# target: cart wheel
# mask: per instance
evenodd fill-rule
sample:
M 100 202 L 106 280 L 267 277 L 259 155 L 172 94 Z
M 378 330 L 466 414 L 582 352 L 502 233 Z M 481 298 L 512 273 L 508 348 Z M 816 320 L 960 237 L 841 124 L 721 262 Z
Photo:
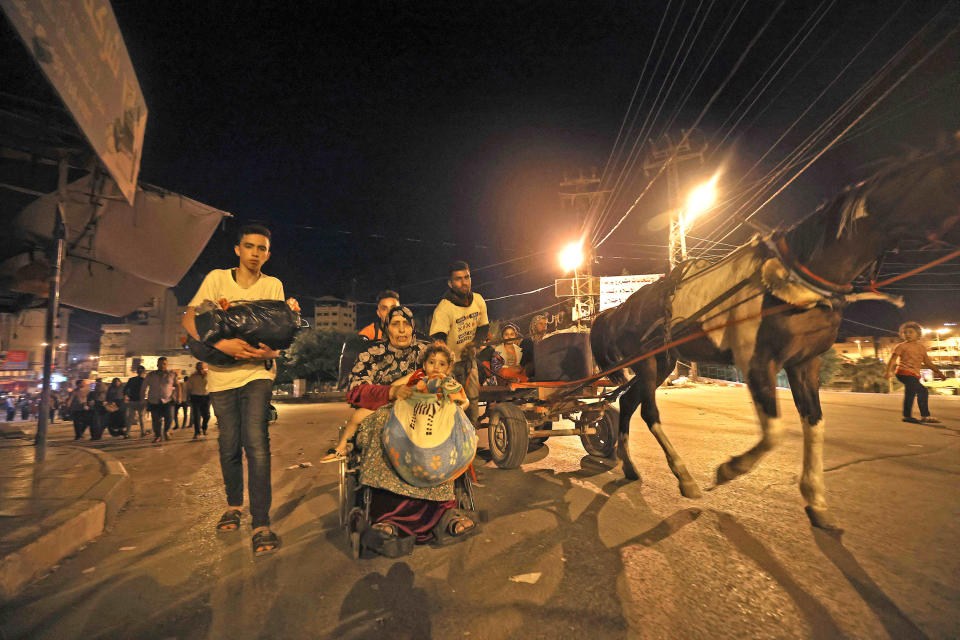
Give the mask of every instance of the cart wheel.
M 489 406 L 487 410 L 489 417 L 488 437 L 491 456 L 496 465 L 503 469 L 514 469 L 520 466 L 528 450 L 529 436 L 527 421 L 522 411 L 517 407 L 511 404 L 502 403 Z
M 580 436 L 582 444 L 588 454 L 605 458 L 612 458 L 616 454 L 617 440 L 619 425 L 619 412 L 614 409 L 607 409 L 602 418 L 595 423 L 596 434 Z
M 549 436 L 544 437 L 530 438 L 530 442 L 529 449 L 531 451 L 541 446 L 548 440 Z M 543 422 L 540 426 L 536 427 L 537 429 L 546 430 L 552 430 L 553 426 L 553 422 Z

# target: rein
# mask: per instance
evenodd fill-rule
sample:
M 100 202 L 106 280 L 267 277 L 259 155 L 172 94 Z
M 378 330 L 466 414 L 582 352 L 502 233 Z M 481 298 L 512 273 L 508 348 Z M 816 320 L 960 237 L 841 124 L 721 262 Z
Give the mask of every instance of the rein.
M 615 372 L 628 367 L 650 357 L 685 343 L 707 335 L 708 333 L 716 331 L 755 319 L 797 308 L 797 306 L 789 303 L 779 305 L 762 310 L 758 313 L 735 319 L 707 330 L 702 330 L 674 340 L 641 355 L 618 363 L 611 368 L 598 374 L 577 380 L 569 381 L 543 382 L 510 383 L 510 388 L 514 390 L 522 388 L 537 388 L 546 387 L 553 388 L 583 386 L 601 379 Z
M 878 293 L 877 289 L 888 285 L 905 278 L 910 277 L 924 271 L 957 257 L 960 257 L 960 250 L 956 250 L 938 259 L 904 273 L 879 282 L 871 280 L 867 290 Z
M 571 381 L 513 383 L 509 385 L 512 390 L 524 388 L 553 388 L 572 387 L 564 395 L 568 395 L 583 387 L 648 358 L 690 341 L 705 336 L 709 333 L 758 318 L 801 307 L 787 302 L 738 319 L 732 320 L 707 330 L 701 330 L 666 343 L 631 359 L 621 361 L 609 369 L 589 377 Z M 794 259 L 782 236 L 775 245 L 768 239 L 765 243 L 783 260 L 785 265 L 819 284 L 813 288 L 825 287 L 832 294 L 841 296 L 854 290 L 852 285 L 835 283 L 820 277 Z M 877 289 L 917 274 L 960 256 L 960 248 L 933 261 L 904 273 L 879 282 L 871 280 L 868 290 L 878 294 Z M 697 318 L 730 296 L 744 285 L 746 281 L 739 283 L 713 301 L 710 307 L 697 314 Z M 617 395 L 631 385 L 632 379 L 613 392 Z
M 829 293 L 836 294 L 846 294 L 853 291 L 852 285 L 848 284 L 835 283 L 819 276 L 807 267 L 795 259 L 789 249 L 786 243 L 785 238 L 781 236 L 776 243 L 775 248 L 778 255 L 787 267 L 794 271 L 799 272 L 803 279 L 808 280 L 812 280 L 820 287 L 825 287 Z

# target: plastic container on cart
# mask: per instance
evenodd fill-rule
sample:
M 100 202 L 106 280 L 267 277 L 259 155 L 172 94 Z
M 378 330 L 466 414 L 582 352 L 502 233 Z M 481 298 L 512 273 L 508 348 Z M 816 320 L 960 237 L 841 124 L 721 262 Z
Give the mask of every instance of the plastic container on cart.
M 535 345 L 534 351 L 535 373 L 535 381 L 570 381 L 588 377 L 594 373 L 594 362 L 590 342 L 590 333 L 584 331 L 554 332 Z

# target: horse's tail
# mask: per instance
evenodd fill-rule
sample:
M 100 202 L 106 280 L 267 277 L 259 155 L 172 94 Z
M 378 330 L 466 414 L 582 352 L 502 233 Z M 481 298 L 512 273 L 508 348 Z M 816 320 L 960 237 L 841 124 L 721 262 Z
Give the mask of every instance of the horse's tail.
M 616 308 L 606 310 L 597 315 L 592 325 L 590 335 L 591 348 L 595 362 L 601 371 L 607 370 L 620 361 L 623 357 L 616 345 L 615 338 L 610 328 L 610 315 Z M 627 382 L 623 369 L 619 369 L 608 376 L 613 383 L 621 385 Z

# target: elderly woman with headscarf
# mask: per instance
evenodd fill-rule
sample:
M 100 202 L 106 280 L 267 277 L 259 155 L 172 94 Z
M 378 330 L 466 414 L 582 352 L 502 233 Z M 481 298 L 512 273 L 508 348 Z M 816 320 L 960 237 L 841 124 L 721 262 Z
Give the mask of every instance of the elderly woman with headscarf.
M 361 450 L 360 483 L 372 489 L 370 512 L 371 529 L 364 533 L 362 545 L 384 555 L 395 557 L 409 553 L 414 543 L 436 542 L 445 545 L 476 531 L 477 524 L 457 508 L 452 481 L 432 487 L 416 487 L 405 482 L 395 471 L 384 450 L 381 439 L 384 428 L 391 415 L 390 402 L 411 396 L 412 386 L 391 384 L 418 370 L 423 345 L 415 341 L 412 313 L 405 307 L 393 307 L 384 320 L 385 343 L 375 345 L 360 355 L 351 375 L 348 399 L 355 407 L 374 411 L 359 423 L 355 441 Z
M 377 342 L 359 354 L 349 377 L 347 401 L 355 410 L 348 421 L 336 447 L 330 450 L 321 462 L 331 462 L 345 455 L 348 443 L 354 436 L 361 421 L 375 410 L 399 398 L 409 397 L 411 391 L 407 388 L 392 383 L 417 370 L 425 344 L 418 342 L 413 334 L 413 316 L 408 308 L 397 306 L 388 309 L 382 321 L 382 329 L 385 340 Z

